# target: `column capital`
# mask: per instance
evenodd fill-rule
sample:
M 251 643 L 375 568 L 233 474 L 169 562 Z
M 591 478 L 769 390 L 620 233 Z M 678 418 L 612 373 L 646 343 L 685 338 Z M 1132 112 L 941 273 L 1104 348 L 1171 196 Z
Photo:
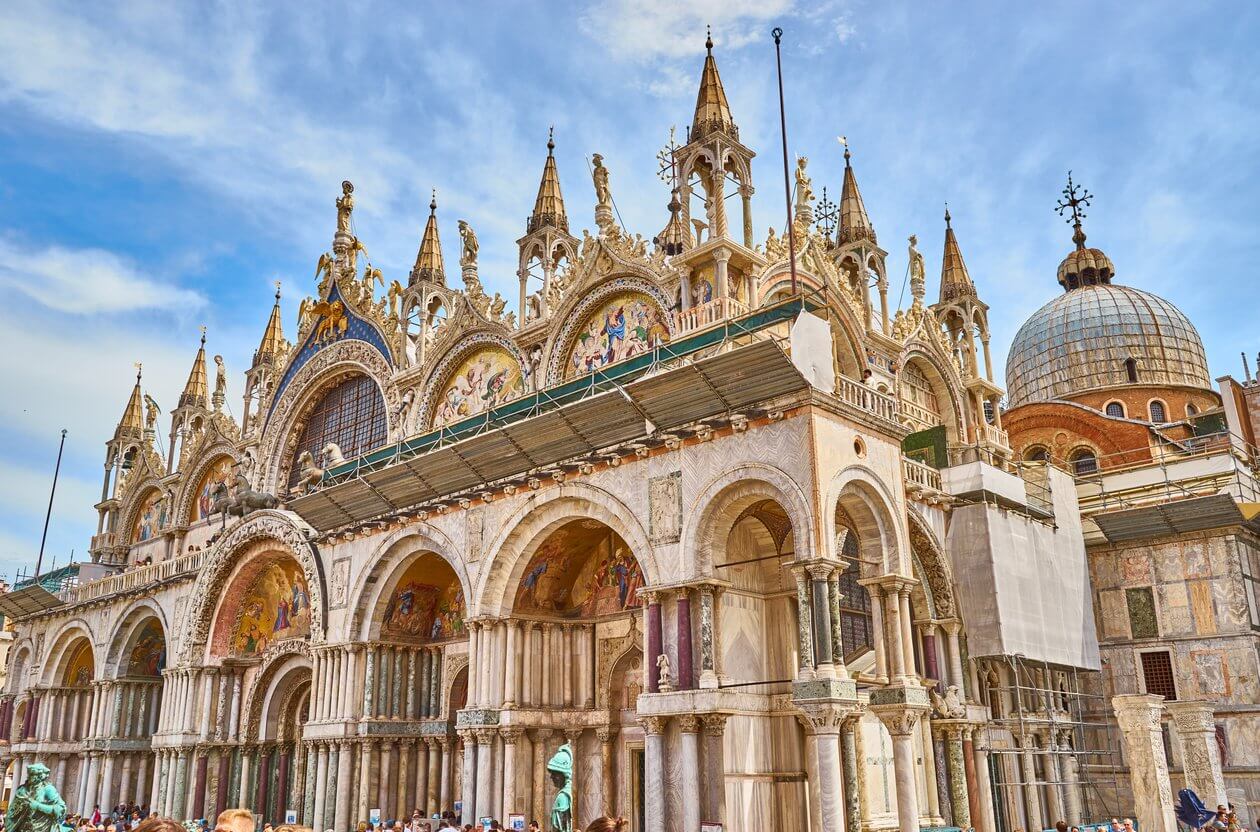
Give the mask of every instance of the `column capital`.
M 564 734 L 571 745 L 576 743 L 584 732 L 586 730 L 580 726 L 575 728 L 568 728 L 564 729 Z
M 609 742 L 616 737 L 619 732 L 618 726 L 609 725 L 596 728 L 596 734 L 597 738 L 601 743 L 605 743 Z
M 504 743 L 511 745 L 516 744 L 524 733 L 524 729 L 519 727 L 499 728 L 499 733 Z
M 1151 694 L 1137 694 L 1135 695 L 1117 695 L 1112 697 L 1112 705 L 1117 717 L 1117 723 L 1122 731 L 1159 731 L 1164 701 L 1162 696 Z
M 537 728 L 533 730 L 533 737 L 535 742 L 544 742 L 554 734 L 554 730 L 550 728 Z
M 662 716 L 644 716 L 639 718 L 639 722 L 646 734 L 653 735 L 658 735 L 663 734 L 669 718 Z
M 873 705 L 869 708 L 885 726 L 891 735 L 898 736 L 904 736 L 912 734 L 919 720 L 929 709 L 925 706 L 897 703 L 898 704 Z
M 1208 733 L 1215 734 L 1216 727 L 1213 703 L 1208 701 L 1178 700 L 1165 702 L 1163 706 L 1168 712 L 1178 733 Z
M 700 719 L 697 715 L 691 714 L 686 714 L 675 718 L 683 734 L 696 734 L 700 729 Z
M 708 713 L 699 715 L 704 728 L 704 733 L 708 736 L 714 736 L 721 737 L 724 731 L 724 727 L 729 715 L 722 713 Z

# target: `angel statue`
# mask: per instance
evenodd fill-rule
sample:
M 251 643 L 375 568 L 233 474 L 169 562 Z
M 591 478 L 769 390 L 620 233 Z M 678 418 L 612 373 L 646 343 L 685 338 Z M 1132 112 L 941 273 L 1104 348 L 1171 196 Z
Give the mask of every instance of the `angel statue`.
M 801 155 L 798 159 L 797 168 L 795 174 L 797 194 L 797 206 L 806 206 L 813 202 L 815 198 L 812 189 L 812 181 L 806 172 L 808 162 L 808 158 Z
M 366 300 L 370 301 L 373 295 L 374 284 L 378 283 L 384 288 L 385 282 L 380 269 L 372 267 L 370 263 L 365 268 L 363 277 L 362 292 L 363 296 Z
M 337 214 L 337 229 L 338 233 L 350 234 L 350 221 L 354 205 L 353 198 L 354 185 L 347 180 L 342 183 L 343 197 L 336 199 Z
M 476 265 L 479 248 L 479 244 L 475 232 L 466 221 L 461 219 L 457 222 L 462 244 L 462 249 L 460 259 L 461 266 Z
M 592 175 L 598 206 L 611 207 L 611 194 L 609 186 L 609 175 L 608 170 L 602 163 L 603 156 L 596 152 L 592 157 L 593 166 Z
M 489 308 L 489 312 L 491 319 L 497 321 L 501 320 L 507 301 L 502 297 L 500 293 L 496 291 Z
M 16 832 L 59 832 L 66 809 L 65 803 L 54 786 L 48 782 L 51 771 L 42 763 L 33 763 L 26 768 L 26 781 L 16 788 L 5 815 L 5 827 Z
M 387 296 L 389 303 L 389 313 L 391 318 L 397 318 L 399 311 L 399 302 L 404 292 L 402 285 L 398 280 L 393 280 L 390 285 Z

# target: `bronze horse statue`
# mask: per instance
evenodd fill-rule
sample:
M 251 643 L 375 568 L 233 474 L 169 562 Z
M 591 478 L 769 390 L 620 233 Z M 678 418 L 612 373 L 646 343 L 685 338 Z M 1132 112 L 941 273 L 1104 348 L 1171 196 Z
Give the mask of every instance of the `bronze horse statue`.
M 222 518 L 221 528 L 225 528 L 228 516 L 244 517 L 256 510 L 277 508 L 281 502 L 275 495 L 252 490 L 245 475 L 237 471 L 234 477 L 234 488 L 230 490 L 226 484 L 221 482 L 212 492 L 213 502 L 213 511 L 220 513 Z

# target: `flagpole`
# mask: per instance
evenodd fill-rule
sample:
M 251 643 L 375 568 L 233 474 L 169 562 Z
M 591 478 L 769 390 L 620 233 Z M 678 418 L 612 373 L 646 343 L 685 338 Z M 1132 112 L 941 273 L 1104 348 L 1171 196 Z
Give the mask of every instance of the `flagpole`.
M 37 582 L 41 570 L 46 541 L 59 473 L 67 430 L 62 429 L 54 476 L 41 541 L 33 583 Z
M 787 214 L 786 235 L 788 239 L 790 272 L 791 276 L 791 291 L 793 295 L 797 294 L 797 280 L 793 223 L 786 130 L 785 107 L 782 74 L 780 45 L 783 29 L 776 26 L 772 31 L 776 52 L 776 61 L 780 112 L 785 200 Z

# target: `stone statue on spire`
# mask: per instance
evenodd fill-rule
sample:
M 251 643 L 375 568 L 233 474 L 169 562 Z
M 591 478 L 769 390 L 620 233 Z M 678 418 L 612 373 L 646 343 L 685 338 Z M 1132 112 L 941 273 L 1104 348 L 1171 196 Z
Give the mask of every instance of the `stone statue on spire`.
M 592 173 L 593 182 L 596 194 L 598 207 L 611 207 L 611 194 L 609 184 L 609 171 L 603 164 L 603 156 L 596 152 L 592 157 L 593 168 Z
M 917 250 L 917 235 L 911 234 L 908 239 L 909 245 L 908 249 L 909 263 L 909 280 L 912 296 L 916 303 L 920 303 L 925 296 L 926 287 L 925 274 L 925 263 L 923 255 Z
M 227 381 L 225 364 L 222 355 L 215 355 L 213 359 L 216 366 L 216 379 L 214 391 L 212 395 L 212 406 L 216 412 L 221 410 L 226 398 Z
M 350 227 L 351 217 L 354 205 L 353 196 L 354 186 L 348 179 L 342 182 L 343 196 L 336 200 L 337 214 L 337 230 L 339 234 L 351 234 Z
M 462 244 L 460 260 L 461 266 L 476 265 L 479 251 L 479 243 L 475 232 L 468 222 L 462 219 L 457 222 Z

